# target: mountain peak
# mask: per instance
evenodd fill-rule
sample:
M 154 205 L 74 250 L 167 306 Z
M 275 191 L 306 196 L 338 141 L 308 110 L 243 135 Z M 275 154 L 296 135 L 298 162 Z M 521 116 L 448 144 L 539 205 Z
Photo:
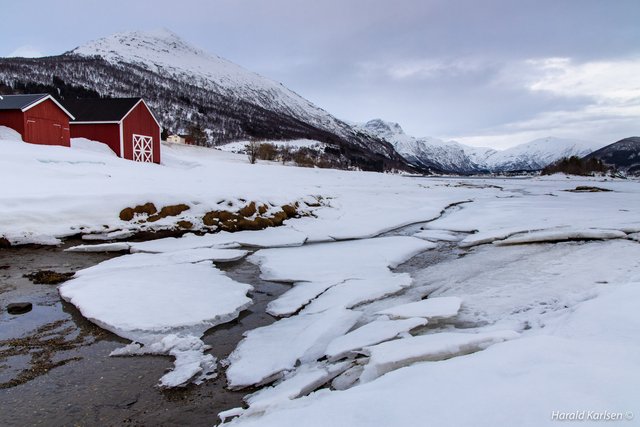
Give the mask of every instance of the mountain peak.
M 203 51 L 190 45 L 169 29 L 161 28 L 156 30 L 144 31 L 129 31 L 116 33 L 106 37 L 91 41 L 71 51 L 70 53 L 83 56 L 100 56 L 111 62 L 116 62 L 134 59 L 141 60 L 170 54 L 183 56 L 188 55 L 206 55 Z
M 381 136 L 386 138 L 397 135 L 405 135 L 404 131 L 398 123 L 385 121 L 381 119 L 372 119 L 364 124 L 363 127 L 366 130 L 376 135 Z

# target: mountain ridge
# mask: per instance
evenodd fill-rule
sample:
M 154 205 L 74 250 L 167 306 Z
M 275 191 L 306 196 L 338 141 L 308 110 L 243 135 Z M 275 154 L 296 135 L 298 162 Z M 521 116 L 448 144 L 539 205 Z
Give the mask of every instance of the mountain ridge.
M 582 157 L 603 146 L 604 144 L 594 142 L 571 139 L 551 137 L 541 138 L 503 150 L 497 150 L 486 147 L 474 147 L 465 145 L 455 141 L 446 141 L 431 137 L 415 137 L 407 135 L 398 123 L 388 122 L 381 119 L 374 119 L 358 126 L 364 131 L 387 140 L 410 163 L 419 167 L 428 168 L 433 172 L 440 173 L 454 172 L 462 174 L 497 173 L 519 171 L 536 171 L 564 157 L 578 156 Z

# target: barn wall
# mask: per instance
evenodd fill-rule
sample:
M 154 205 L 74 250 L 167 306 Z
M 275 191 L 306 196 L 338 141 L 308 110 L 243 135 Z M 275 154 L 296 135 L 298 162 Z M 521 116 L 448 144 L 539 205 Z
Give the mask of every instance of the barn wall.
M 120 155 L 120 139 L 119 124 L 77 124 L 71 123 L 71 138 L 85 138 L 96 141 L 102 142 L 109 146 L 119 157 Z
M 69 147 L 70 142 L 69 118 L 52 100 L 48 99 L 24 112 L 25 131 L 22 138 L 27 142 L 45 145 L 59 145 Z
M 148 136 L 153 137 L 153 162 L 159 164 L 161 160 L 160 151 L 160 139 L 161 131 L 144 103 L 140 102 L 136 108 L 127 115 L 123 122 L 124 154 L 122 157 L 133 160 L 133 134 Z
M 24 141 L 24 117 L 22 112 L 18 110 L 5 110 L 0 112 L 0 125 L 8 127 L 15 130 L 21 134 Z

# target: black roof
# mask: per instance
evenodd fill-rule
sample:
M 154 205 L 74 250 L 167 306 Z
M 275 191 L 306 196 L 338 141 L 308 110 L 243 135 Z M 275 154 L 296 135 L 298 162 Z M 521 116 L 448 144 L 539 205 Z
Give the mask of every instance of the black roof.
M 142 99 L 138 97 L 136 98 L 122 98 L 100 99 L 81 99 L 64 101 L 64 105 L 71 113 L 75 118 L 74 122 L 117 122 L 123 119 L 126 114 Z
M 26 107 L 48 96 L 48 94 L 26 94 L 22 95 L 1 95 L 0 104 L 0 110 L 21 110 Z

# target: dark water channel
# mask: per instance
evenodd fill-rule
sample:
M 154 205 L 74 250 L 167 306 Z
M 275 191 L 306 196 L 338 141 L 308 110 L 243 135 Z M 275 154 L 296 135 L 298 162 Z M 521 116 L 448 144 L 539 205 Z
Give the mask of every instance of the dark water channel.
M 22 275 L 41 270 L 70 272 L 91 266 L 118 255 L 99 253 L 68 253 L 62 249 L 80 242 L 69 242 L 61 247 L 25 247 L 0 250 L 0 426 L 60 425 L 97 425 L 210 426 L 216 424 L 218 412 L 242 405 L 242 398 L 248 390 L 231 392 L 225 388 L 224 368 L 220 367 L 218 377 L 201 385 L 171 390 L 161 390 L 155 387 L 158 380 L 172 364 L 170 358 L 157 356 L 131 357 L 109 357 L 109 352 L 129 342 L 94 325 L 82 317 L 76 308 L 60 299 L 55 285 L 35 285 Z M 288 289 L 289 285 L 260 280 L 258 267 L 245 260 L 217 265 L 233 279 L 253 285 L 252 297 L 255 303 L 235 321 L 210 329 L 202 340 L 212 347 L 211 353 L 223 360 L 237 345 L 245 331 L 272 323 L 275 319 L 265 312 L 266 305 Z M 444 243 L 437 249 L 424 252 L 398 267 L 397 271 L 409 273 L 460 255 L 454 244 Z M 9 302 L 33 302 L 33 310 L 23 315 L 9 315 L 5 307 Z M 422 226 L 417 224 L 389 232 L 384 235 L 411 235 Z

